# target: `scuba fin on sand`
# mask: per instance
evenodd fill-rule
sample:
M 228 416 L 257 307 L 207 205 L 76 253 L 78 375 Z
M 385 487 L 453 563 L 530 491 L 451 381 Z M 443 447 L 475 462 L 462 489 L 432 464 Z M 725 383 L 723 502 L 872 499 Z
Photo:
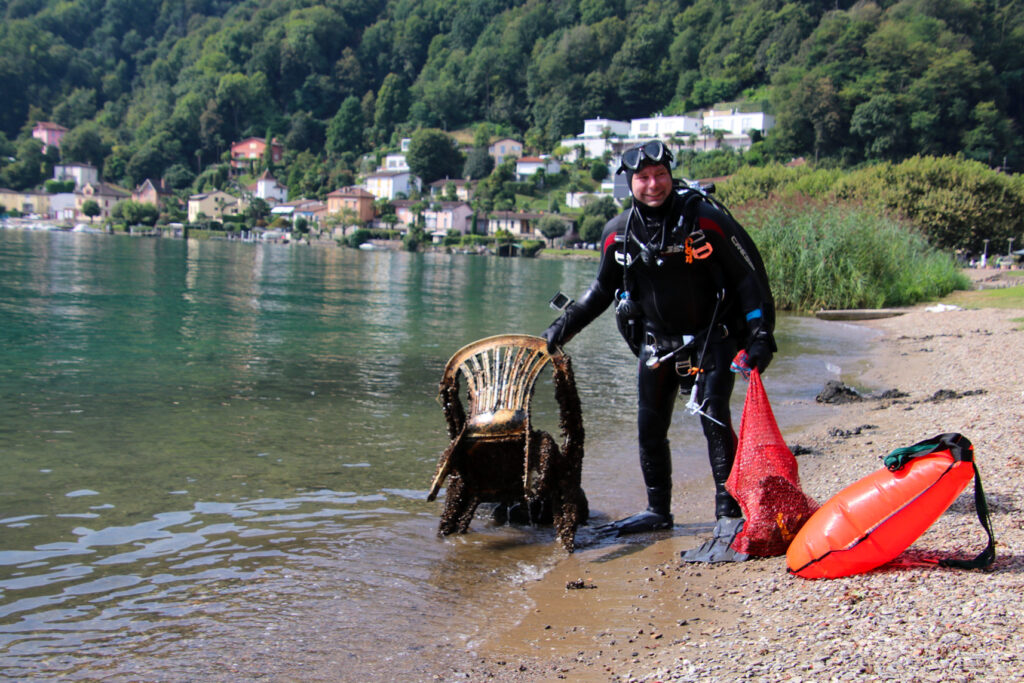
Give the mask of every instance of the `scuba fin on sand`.
M 731 546 L 734 540 L 743 527 L 744 519 L 737 517 L 722 517 L 717 520 L 712 538 L 695 548 L 682 553 L 682 560 L 688 562 L 716 563 L 721 562 L 740 562 L 748 559 L 748 554 L 735 551 Z
M 626 518 L 597 527 L 596 532 L 603 536 L 621 536 L 630 534 L 654 531 L 672 528 L 674 523 L 673 515 L 659 513 L 648 509 Z

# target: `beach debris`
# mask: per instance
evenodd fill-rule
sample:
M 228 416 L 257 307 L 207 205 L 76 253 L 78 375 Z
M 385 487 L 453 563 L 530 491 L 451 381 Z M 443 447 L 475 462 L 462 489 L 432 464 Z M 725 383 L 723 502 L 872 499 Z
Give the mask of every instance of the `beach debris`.
M 511 334 L 485 338 L 464 346 L 450 358 L 440 382 L 438 400 L 445 414 L 451 443 L 440 457 L 428 501 L 434 498 L 447 478 L 447 491 L 438 534 L 466 533 L 479 503 L 492 502 L 503 505 L 508 512 L 524 511 L 530 524 L 552 523 L 565 550 L 574 551 L 576 530 L 589 516 L 589 505 L 581 485 L 584 434 L 582 409 L 569 356 L 561 352 L 547 354 L 547 341 L 539 337 Z M 531 428 L 530 406 L 537 377 L 549 364 L 552 368 L 555 398 L 559 406 L 559 423 L 563 439 L 560 446 L 548 432 Z M 459 396 L 460 377 L 466 381 L 470 410 L 468 416 Z M 508 521 L 515 521 L 515 514 L 507 514 Z
M 929 312 L 935 312 L 939 313 L 951 311 L 956 311 L 965 310 L 961 307 L 956 305 L 950 304 L 945 304 L 941 303 L 935 305 L 926 307 L 925 310 Z
M 566 583 L 566 589 L 569 590 L 591 589 L 595 589 L 598 587 L 594 584 L 587 584 L 583 578 L 579 578 L 577 579 Z
M 936 391 L 933 395 L 923 402 L 937 403 L 949 400 L 953 400 L 976 395 L 982 395 L 988 392 L 984 389 L 976 389 L 959 392 L 949 389 L 941 389 Z
M 864 398 L 858 391 L 842 382 L 837 380 L 828 380 L 825 385 L 822 391 L 817 395 L 815 400 L 820 403 L 833 404 L 842 404 L 862 401 Z
M 868 430 L 877 429 L 878 425 L 866 424 L 849 430 L 844 430 L 837 428 L 833 428 L 829 429 L 828 434 L 831 437 L 837 437 L 843 439 L 845 439 L 862 434 L 864 431 Z

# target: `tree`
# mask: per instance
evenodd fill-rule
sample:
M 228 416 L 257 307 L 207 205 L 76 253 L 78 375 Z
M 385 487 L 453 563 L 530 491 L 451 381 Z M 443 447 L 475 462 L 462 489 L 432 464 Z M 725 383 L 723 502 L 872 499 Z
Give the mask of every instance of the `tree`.
M 247 221 L 250 226 L 256 226 L 261 220 L 265 220 L 270 214 L 270 207 L 264 199 L 255 196 L 249 203 L 245 210 L 245 214 Z
M 61 140 L 61 155 L 64 162 L 78 162 L 90 164 L 102 170 L 104 159 L 111 153 L 111 145 L 105 142 L 102 130 L 95 121 L 87 121 L 69 131 Z
M 487 147 L 483 146 L 476 146 L 470 150 L 463 168 L 463 177 L 470 180 L 479 180 L 488 176 L 493 171 L 495 163 L 493 158 L 489 153 Z
M 869 160 L 888 160 L 897 158 L 905 148 L 908 137 L 907 123 L 898 99 L 890 94 L 882 93 L 856 107 L 851 118 L 850 131 L 860 142 Z
M 326 147 L 329 154 L 339 155 L 345 152 L 359 152 L 362 148 L 362 142 L 365 123 L 362 107 L 359 100 L 354 95 L 345 99 L 328 126 L 326 134 Z
M 156 206 L 149 203 L 138 202 L 133 200 L 123 200 L 115 205 L 111 211 L 112 217 L 123 220 L 127 226 L 144 225 L 153 226 L 159 217 L 159 211 Z
M 603 196 L 589 203 L 583 208 L 583 216 L 594 216 L 602 220 L 602 224 L 612 218 L 619 213 L 619 209 L 612 198 L 608 196 Z
M 963 144 L 965 156 L 993 165 L 1001 164 L 1008 150 L 1012 146 L 1013 135 L 1010 122 L 999 112 L 993 102 L 982 102 L 977 105 L 972 113 L 972 120 L 976 125 L 963 134 Z
M 581 241 L 588 243 L 594 243 L 598 242 L 601 236 L 606 220 L 599 216 L 593 215 L 585 215 L 581 221 L 579 233 Z
M 82 213 L 89 218 L 91 223 L 93 218 L 100 215 L 101 211 L 99 204 L 94 200 L 90 199 L 84 201 L 81 208 Z
M 441 131 L 434 129 L 422 129 L 415 132 L 412 136 L 406 158 L 411 171 L 426 185 L 440 179 L 457 177 L 463 167 L 463 158 L 454 139 Z
M 396 125 L 404 120 L 409 108 L 408 90 L 401 77 L 393 73 L 389 73 L 385 78 L 377 94 L 373 121 L 376 135 L 378 140 L 386 140 Z
M 546 214 L 539 219 L 537 225 L 538 230 L 549 240 L 553 240 L 564 236 L 567 229 L 567 225 L 561 217 L 553 214 Z
M 28 138 L 18 142 L 15 160 L 0 169 L 0 186 L 9 187 L 16 190 L 28 189 L 42 182 L 50 173 L 50 168 L 43 150 L 42 143 L 34 138 Z

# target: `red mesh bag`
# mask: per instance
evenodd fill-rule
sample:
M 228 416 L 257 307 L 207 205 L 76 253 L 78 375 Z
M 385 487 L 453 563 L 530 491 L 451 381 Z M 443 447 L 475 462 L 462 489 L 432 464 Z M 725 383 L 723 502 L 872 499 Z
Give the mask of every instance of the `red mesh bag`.
M 731 547 L 736 551 L 764 557 L 784 554 L 796 533 L 820 505 L 804 493 L 800 486 L 797 462 L 780 433 L 758 371 L 753 370 L 749 379 L 735 461 L 726 485 L 727 490 L 738 501 L 746 521 Z

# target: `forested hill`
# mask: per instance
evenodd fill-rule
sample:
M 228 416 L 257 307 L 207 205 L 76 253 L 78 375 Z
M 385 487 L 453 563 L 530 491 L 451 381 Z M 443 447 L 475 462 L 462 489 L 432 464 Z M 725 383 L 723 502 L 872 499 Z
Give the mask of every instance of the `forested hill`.
M 420 126 L 456 130 L 487 120 L 495 133 L 517 135 L 537 152 L 549 152 L 561 137 L 581 132 L 584 118 L 622 119 L 688 112 L 726 101 L 772 110 L 779 122 L 764 145 L 770 157 L 801 155 L 847 164 L 912 155 L 961 153 L 994 165 L 1020 166 L 1022 148 L 1016 131 L 1024 106 L 1024 19 L 1019 0 L 791 0 L 269 0 L 0 0 L 0 134 L 0 185 L 25 186 L 38 182 L 29 133 L 35 121 L 54 121 L 71 129 L 63 144 L 63 160 L 89 162 L 101 167 L 107 179 L 128 185 L 162 175 L 183 187 L 211 163 L 221 161 L 230 143 L 250 135 L 282 138 L 292 163 L 317 161 L 325 186 L 354 167 L 358 155 L 386 146 Z

